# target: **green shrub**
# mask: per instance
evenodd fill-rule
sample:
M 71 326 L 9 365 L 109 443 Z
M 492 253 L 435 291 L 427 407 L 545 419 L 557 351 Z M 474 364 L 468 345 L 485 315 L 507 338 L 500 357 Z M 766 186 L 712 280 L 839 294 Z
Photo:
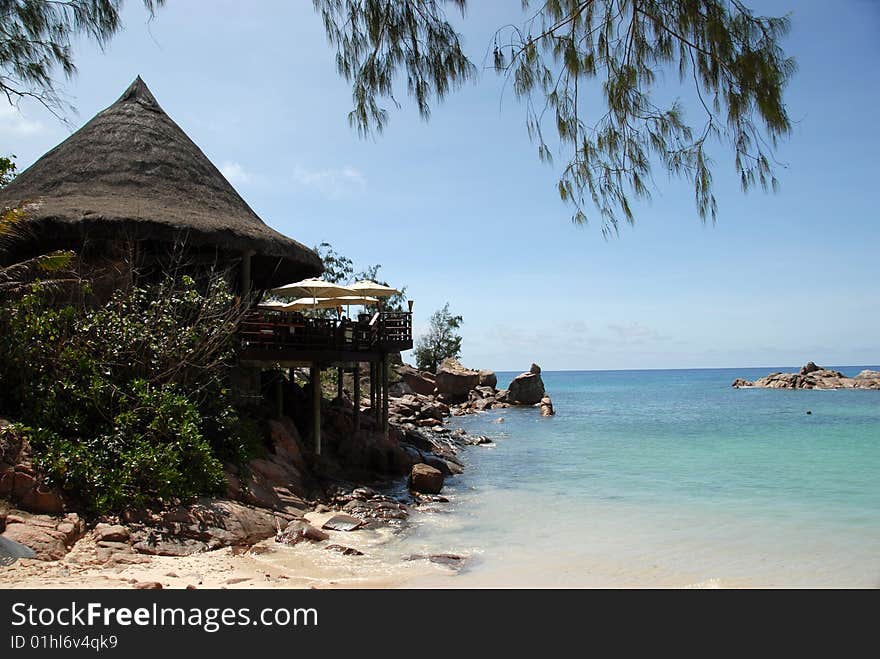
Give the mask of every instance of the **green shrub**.
M 227 379 L 233 356 L 237 307 L 222 278 L 214 281 L 202 293 L 190 277 L 116 293 L 107 303 L 94 309 L 52 306 L 39 289 L 0 306 L 0 412 L 22 421 L 34 449 L 36 465 L 54 482 L 100 512 L 221 492 L 224 483 L 223 462 L 244 463 L 260 452 L 263 443 L 257 422 L 241 415 L 231 402 Z

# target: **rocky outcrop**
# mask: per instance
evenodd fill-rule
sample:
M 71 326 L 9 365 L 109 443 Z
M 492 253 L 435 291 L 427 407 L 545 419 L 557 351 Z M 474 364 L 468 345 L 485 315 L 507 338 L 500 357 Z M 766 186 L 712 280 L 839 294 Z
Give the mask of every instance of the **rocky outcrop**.
M 509 390 L 498 390 L 496 373 L 486 370 L 478 371 L 466 369 L 454 360 L 447 360 L 444 364 L 447 373 L 455 372 L 458 376 L 455 387 L 451 385 L 444 385 L 445 390 L 454 392 L 437 396 L 448 402 L 450 415 L 456 416 L 519 405 L 533 405 L 541 408 L 542 416 L 552 416 L 555 412 L 549 398 L 545 392 L 540 367 L 533 363 L 529 371 L 518 376 L 512 381 Z M 407 419 L 423 426 L 431 426 L 430 420 Z M 463 393 L 466 387 L 470 387 L 466 394 Z M 438 384 L 443 379 L 438 375 Z M 437 391 L 441 390 L 440 383 Z M 473 384 L 476 377 L 477 384 Z
M 369 494 L 359 493 L 344 503 L 342 510 L 349 514 L 372 524 L 378 522 L 400 524 L 409 517 L 409 509 L 405 504 L 388 495 L 373 491 Z M 358 490 L 367 490 L 370 488 L 358 488 Z M 345 499 L 340 498 L 339 504 Z
M 439 470 L 429 465 L 420 463 L 413 466 L 410 475 L 408 483 L 410 489 L 420 493 L 429 494 L 439 494 L 442 489 L 444 480 L 443 473 Z
M 298 515 L 287 514 L 247 505 L 236 501 L 203 498 L 194 504 L 184 505 L 162 512 L 159 516 L 159 528 L 173 532 L 176 536 L 204 542 L 209 550 L 225 546 L 249 545 L 273 536 L 279 527 Z M 138 533 L 133 533 L 133 539 L 137 539 Z
M 448 358 L 443 361 L 438 369 L 436 377 L 436 391 L 450 401 L 457 402 L 466 400 L 469 392 L 480 384 L 480 372 L 465 368 L 457 359 Z
M 854 377 L 847 377 L 843 373 L 818 366 L 811 361 L 801 368 L 798 373 L 791 373 L 775 372 L 753 381 L 737 378 L 731 385 L 736 388 L 812 389 L 869 389 L 880 390 L 880 371 L 864 370 Z
M 435 393 L 436 383 L 434 374 L 426 371 L 422 372 L 408 365 L 404 364 L 396 367 L 396 371 L 400 376 L 404 384 L 415 394 L 427 396 Z M 403 390 L 401 393 L 410 393 Z
M 58 489 L 47 486 L 40 475 L 34 469 L 31 460 L 32 451 L 26 438 L 19 435 L 7 421 L 0 424 L 0 498 L 7 498 L 15 505 L 25 511 L 44 514 L 61 514 L 65 509 L 65 499 Z
M 301 516 L 306 507 L 303 498 L 305 494 L 307 475 L 310 469 L 302 452 L 302 441 L 297 428 L 290 418 L 282 417 L 267 422 L 270 448 L 265 457 L 252 460 L 243 474 L 232 465 L 227 467 L 227 497 L 250 505 L 277 511 L 292 516 Z
M 157 513 L 143 512 L 136 516 L 128 515 L 125 524 L 100 522 L 88 534 L 82 519 L 73 512 L 64 516 L 35 515 L 16 510 L 6 513 L 6 526 L 1 538 L 29 549 L 32 553 L 31 557 L 41 560 L 60 560 L 68 553 L 75 542 L 85 536 L 91 536 L 95 546 L 95 559 L 101 563 L 113 562 L 122 563 L 138 562 L 137 554 L 168 556 L 183 556 L 228 546 L 250 545 L 275 535 L 279 527 L 288 524 L 292 516 L 246 505 L 236 501 L 210 499 L 204 498 L 193 504 L 179 506 Z
M 97 542 L 128 542 L 131 536 L 129 529 L 124 526 L 117 524 L 98 523 L 93 530 L 93 536 Z
M 433 396 L 421 396 L 413 393 L 389 400 L 389 418 L 393 424 L 403 424 L 410 423 L 424 427 L 431 427 L 439 425 L 445 417 L 450 415 L 450 407 Z
M 132 553 L 161 556 L 184 556 L 229 546 L 246 546 L 274 536 L 279 528 L 288 524 L 295 516 L 243 504 L 238 501 L 203 498 L 192 504 L 182 505 L 156 513 L 144 513 L 139 517 L 130 517 L 126 526 L 118 525 L 99 525 L 91 532 L 100 548 L 108 550 L 110 554 L 103 559 L 119 559 L 119 555 Z
M 527 405 L 533 405 L 540 402 L 545 395 L 545 390 L 543 381 L 540 374 L 540 367 L 533 363 L 530 371 L 516 376 L 510 383 L 507 393 L 507 401 L 514 404 Z
M 488 370 L 479 370 L 479 386 L 489 387 L 493 389 L 497 388 L 497 377 L 494 371 Z
M 462 472 L 462 465 L 456 455 L 458 446 L 483 443 L 484 437 L 470 441 L 464 431 L 445 428 L 442 420 L 451 414 L 450 407 L 435 395 L 410 394 L 390 400 L 391 430 L 387 437 L 379 430 L 375 418 L 365 410 L 360 414 L 360 430 L 354 431 L 352 405 L 347 399 L 322 404 L 324 447 L 321 457 L 313 455 L 291 418 L 283 417 L 267 421 L 266 453 L 243 469 L 227 466 L 228 486 L 227 499 L 210 499 L 154 510 L 136 510 L 97 520 L 90 532 L 76 514 L 63 515 L 64 505 L 74 505 L 47 489 L 31 465 L 28 443 L 0 427 L 0 497 L 14 501 L 15 511 L 0 506 L 0 562 L 5 563 L 24 558 L 113 565 L 151 561 L 150 556 L 183 556 L 230 546 L 248 546 L 276 535 L 283 542 L 317 541 L 327 534 L 307 524 L 303 515 L 317 506 L 334 513 L 322 523 L 330 532 L 353 531 L 367 525 L 401 524 L 409 515 L 409 506 L 446 501 L 433 493 L 419 494 L 419 488 L 432 492 L 445 477 Z M 414 476 L 415 492 L 395 497 L 351 484 L 411 475 L 413 465 L 421 465 Z M 286 387 L 284 405 L 300 418 L 308 418 L 306 397 L 295 392 L 299 387 Z M 348 482 L 348 495 L 333 497 L 333 483 Z M 483 395 L 498 394 L 492 386 L 483 385 Z M 50 504 L 49 495 L 57 496 L 62 505 Z M 31 512 L 17 510 L 31 505 Z M 33 510 L 52 514 L 32 514 Z
M 32 557 L 41 560 L 58 560 L 64 557 L 72 546 L 83 534 L 86 525 L 74 512 L 63 517 L 53 517 L 46 515 L 33 515 L 23 511 L 14 510 L 7 513 L 5 521 L 5 530 L 0 537 L 10 542 L 4 544 L 10 547 L 24 546 L 32 552 Z

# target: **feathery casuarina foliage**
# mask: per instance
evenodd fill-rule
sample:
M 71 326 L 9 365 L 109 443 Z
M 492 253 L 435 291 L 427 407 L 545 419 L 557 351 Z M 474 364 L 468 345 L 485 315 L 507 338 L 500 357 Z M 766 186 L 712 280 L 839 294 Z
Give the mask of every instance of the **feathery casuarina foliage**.
M 91 39 L 103 47 L 121 26 L 119 13 L 123 0 L 0 0 L 0 89 L 11 104 L 24 97 L 32 97 L 54 112 L 64 105 L 57 94 L 54 76 L 58 68 L 65 77 L 71 77 L 76 71 L 71 48 L 71 41 L 79 37 Z M 166 0 L 142 0 L 150 15 Z
M 778 140 L 790 131 L 791 124 L 782 96 L 795 65 L 779 45 L 791 26 L 787 17 L 761 17 L 739 0 L 546 0 L 538 4 L 523 0 L 524 18 L 495 32 L 493 69 L 510 79 L 516 96 L 526 101 L 527 129 L 543 161 L 552 160 L 551 140 L 567 160 L 557 186 L 561 198 L 574 206 L 573 220 L 580 225 L 588 221 L 588 204 L 596 207 L 604 233 L 617 232 L 620 221 L 634 222 L 631 199 L 650 198 L 655 166 L 692 181 L 699 217 L 714 220 L 717 212 L 708 144 L 715 140 L 732 148 L 734 164 L 744 190 L 757 186 L 775 188 L 773 152 Z M 388 119 L 380 99 L 394 99 L 395 76 L 405 74 L 409 93 L 416 99 L 421 115 L 428 117 L 430 97 L 440 98 L 475 73 L 442 9 L 447 5 L 464 12 L 467 0 L 312 0 L 323 19 L 329 41 L 337 48 L 338 71 L 353 84 L 354 107 L 349 120 L 363 134 L 383 127 Z M 660 86 L 667 73 L 673 73 L 692 99 L 697 118 L 686 118 L 684 102 L 660 100 Z M 601 104 L 595 104 L 596 92 L 601 93 Z
M 461 351 L 462 337 L 455 332 L 461 325 L 463 321 L 462 316 L 453 316 L 449 310 L 449 303 L 446 303 L 443 308 L 435 312 L 430 319 L 428 331 L 418 339 L 414 353 L 418 369 L 435 372 L 443 360 L 447 358 L 458 358 Z
M 349 116 L 350 123 L 363 135 L 382 130 L 387 120 L 387 111 L 379 105 L 379 99 L 386 97 L 396 104 L 393 92 L 396 76 L 401 68 L 406 74 L 408 92 L 416 101 L 421 115 L 427 119 L 430 114 L 430 97 L 441 99 L 451 90 L 474 75 L 477 70 L 461 50 L 457 34 L 448 22 L 442 9 L 444 4 L 451 4 L 464 11 L 466 0 L 312 0 L 316 10 L 321 14 L 329 41 L 337 50 L 337 69 L 353 86 L 354 108 Z

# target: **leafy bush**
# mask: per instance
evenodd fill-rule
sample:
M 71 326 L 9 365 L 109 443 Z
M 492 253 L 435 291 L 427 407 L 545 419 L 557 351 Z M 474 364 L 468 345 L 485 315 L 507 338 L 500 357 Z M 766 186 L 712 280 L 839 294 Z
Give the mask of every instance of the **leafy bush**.
M 92 309 L 52 305 L 38 288 L 0 308 L 0 411 L 24 422 L 35 452 L 35 464 L 52 480 L 100 512 L 149 503 L 216 493 L 223 488 L 223 462 L 245 463 L 262 448 L 257 423 L 242 416 L 232 404 L 227 381 L 233 354 L 237 309 L 223 278 L 215 278 L 202 293 L 192 278 L 184 277 L 116 293 L 107 303 Z

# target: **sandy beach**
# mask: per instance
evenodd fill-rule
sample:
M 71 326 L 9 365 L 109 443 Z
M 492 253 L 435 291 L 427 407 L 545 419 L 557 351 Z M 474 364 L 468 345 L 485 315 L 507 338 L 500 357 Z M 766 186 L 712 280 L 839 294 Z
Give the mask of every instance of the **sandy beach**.
M 9 565 L 0 566 L 0 588 L 66 589 L 97 588 L 129 589 L 157 583 L 167 589 L 202 588 L 206 589 L 259 588 L 388 588 L 403 587 L 411 580 L 435 576 L 451 576 L 453 572 L 450 568 L 420 560 L 407 560 L 388 551 L 387 546 L 395 540 L 395 531 L 388 527 L 354 532 L 329 531 L 330 539 L 320 543 L 301 543 L 293 547 L 282 545 L 269 538 L 248 548 L 229 547 L 183 557 L 135 555 L 124 562 L 118 561 L 103 564 L 95 560 L 97 545 L 90 534 L 79 540 L 62 560 L 54 561 L 20 559 Z M 309 513 L 305 518 L 319 526 L 331 513 Z M 346 555 L 338 551 L 339 546 L 359 550 L 363 555 Z

